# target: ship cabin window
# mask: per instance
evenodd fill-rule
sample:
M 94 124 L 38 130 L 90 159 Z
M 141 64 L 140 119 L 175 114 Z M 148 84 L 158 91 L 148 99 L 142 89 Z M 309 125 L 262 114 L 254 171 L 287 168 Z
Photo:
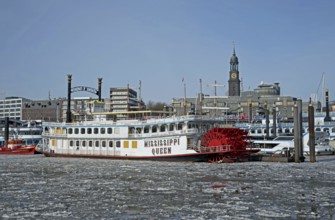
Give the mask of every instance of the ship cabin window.
M 85 134 L 85 128 L 81 128 L 81 132 L 79 133 L 84 134 Z
M 278 130 L 278 134 L 281 134 L 282 133 L 282 129 L 280 127 Z
M 76 141 L 76 147 L 79 147 L 80 143 L 79 141 Z
M 106 147 L 106 141 L 102 141 L 101 143 L 102 147 Z
M 166 125 L 161 125 L 160 128 L 160 132 L 165 132 L 166 128 Z
M 320 129 L 319 127 L 314 130 L 316 131 L 321 131 L 321 127 Z
M 251 134 L 255 134 L 255 130 L 253 129 L 251 129 L 250 132 Z
M 71 147 L 73 147 L 74 144 L 72 140 L 70 140 L 69 145 Z
M 335 127 L 331 128 L 331 131 L 332 133 L 335 132 Z
M 98 128 L 94 128 L 94 134 L 98 134 L 99 130 Z
M 288 129 L 287 127 L 284 131 L 285 135 L 286 134 L 290 133 L 289 127 Z
M 92 134 L 92 128 L 87 128 L 87 134 Z
M 144 133 L 149 133 L 150 129 L 147 125 L 145 128 L 144 126 Z
M 109 147 L 112 148 L 113 146 L 113 141 L 109 141 Z
M 93 141 L 90 140 L 88 143 L 88 146 L 91 147 L 93 146 Z
M 294 133 L 294 129 L 292 129 L 292 133 Z
M 99 141 L 95 141 L 95 147 L 99 147 Z
M 112 128 L 107 128 L 107 132 L 108 134 L 112 134 Z
M 258 128 L 260 129 L 257 129 L 257 134 L 262 134 L 262 129 Z
M 157 131 L 157 126 L 153 126 L 152 129 L 152 133 L 156 133 Z
M 121 142 L 120 141 L 116 141 L 116 147 L 120 148 L 121 146 Z
M 183 123 L 181 123 L 177 125 L 177 130 L 182 130 L 183 128 Z
M 175 125 L 174 124 L 170 124 L 169 127 L 169 131 L 174 131 L 174 127 Z
M 68 129 L 68 134 L 72 134 L 73 133 L 73 129 L 71 128 Z
M 142 132 L 142 128 L 136 128 L 136 132 L 137 134 L 141 134 Z
M 325 132 L 329 132 L 329 128 L 324 128 L 323 131 Z
M 100 134 L 105 134 L 106 130 L 105 128 L 100 128 Z
M 133 127 L 129 127 L 128 130 L 129 135 L 130 134 L 134 134 L 135 130 L 135 128 Z
M 85 147 L 86 147 L 86 141 L 82 141 L 82 146 Z
M 74 131 L 75 134 L 79 134 L 79 129 L 77 128 L 75 128 Z
M 270 129 L 270 133 L 273 134 L 273 129 Z

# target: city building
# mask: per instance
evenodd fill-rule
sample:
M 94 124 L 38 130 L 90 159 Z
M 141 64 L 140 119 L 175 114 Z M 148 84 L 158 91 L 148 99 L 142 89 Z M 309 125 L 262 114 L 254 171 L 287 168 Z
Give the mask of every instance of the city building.
M 7 97 L 3 100 L 0 100 L 0 118 L 3 118 L 8 117 L 11 119 L 22 120 L 22 108 L 23 104 L 25 101 L 29 101 L 29 99 L 27 99 L 19 97 Z
M 22 108 L 22 120 L 36 120 L 49 121 L 53 121 L 57 122 L 62 120 L 62 104 L 64 100 L 65 99 L 54 99 L 52 100 L 27 100 L 23 103 Z
M 281 92 L 279 83 L 268 84 L 261 82 L 255 90 L 241 92 L 241 85 L 239 67 L 239 62 L 234 48 L 233 53 L 230 59 L 230 67 L 228 85 L 228 96 L 212 96 L 204 94 L 200 94 L 196 97 L 172 98 L 172 106 L 176 115 L 194 114 L 199 115 L 206 115 L 224 117 L 237 120 L 243 120 L 248 122 L 252 122 L 264 116 L 265 109 L 269 110 L 270 115 L 275 112 L 278 119 L 284 122 L 289 122 L 293 121 L 293 108 L 297 99 L 297 98 L 289 96 L 281 96 Z M 316 111 L 320 110 L 320 102 L 312 101 L 312 103 Z M 307 109 L 309 102 L 303 102 L 303 113 L 307 113 Z
M 144 103 L 140 96 L 138 98 L 137 92 L 129 87 L 117 88 L 110 88 L 110 111 L 113 112 L 117 112 L 121 113 L 116 115 L 116 119 L 124 119 L 128 117 L 127 114 L 123 114 L 124 112 L 145 110 L 144 109 L 146 108 Z

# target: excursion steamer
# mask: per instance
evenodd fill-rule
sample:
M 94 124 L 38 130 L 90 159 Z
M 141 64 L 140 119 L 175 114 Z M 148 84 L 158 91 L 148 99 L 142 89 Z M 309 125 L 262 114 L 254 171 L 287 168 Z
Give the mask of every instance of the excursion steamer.
M 196 116 L 182 116 L 180 117 L 156 118 L 144 120 L 128 120 L 110 121 L 106 120 L 94 121 L 86 121 L 71 123 L 55 123 L 47 122 L 43 123 L 43 131 L 42 150 L 45 156 L 64 157 L 99 158 L 122 159 L 155 160 L 180 161 L 219 161 L 227 158 L 237 160 L 251 153 L 246 151 L 246 146 L 248 142 L 246 134 L 242 130 L 231 128 L 224 128 L 224 120 L 217 118 L 207 118 Z M 226 129 L 234 133 L 227 135 Z M 235 138 L 240 137 L 238 142 Z

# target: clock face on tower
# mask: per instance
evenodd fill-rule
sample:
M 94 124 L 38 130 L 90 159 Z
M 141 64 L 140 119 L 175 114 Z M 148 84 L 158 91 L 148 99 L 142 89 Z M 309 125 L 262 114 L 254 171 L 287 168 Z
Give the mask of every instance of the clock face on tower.
M 231 74 L 231 78 L 234 79 L 238 78 L 237 77 L 237 73 L 236 72 L 232 72 Z

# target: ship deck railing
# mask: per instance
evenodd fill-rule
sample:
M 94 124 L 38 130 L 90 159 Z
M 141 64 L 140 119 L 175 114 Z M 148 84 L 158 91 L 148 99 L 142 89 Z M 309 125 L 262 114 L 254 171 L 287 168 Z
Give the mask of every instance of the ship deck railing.
M 112 125 L 139 125 L 149 123 L 147 124 L 154 123 L 163 123 L 161 124 L 168 123 L 181 121 L 192 120 L 196 120 L 213 121 L 224 122 L 226 118 L 222 117 L 212 117 L 204 116 L 192 115 L 189 115 L 185 116 L 179 116 L 165 117 L 161 117 L 145 119 L 123 120 L 116 121 L 110 120 L 102 120 L 98 121 L 94 120 L 80 121 L 70 123 L 62 122 L 43 122 L 43 126 L 56 126 L 54 127 L 61 126 L 86 126 L 90 125 L 91 126 Z
M 198 146 L 196 147 L 194 147 L 192 148 L 198 152 L 202 153 L 217 152 L 226 152 L 231 151 L 231 146 L 229 145 L 222 145 L 220 146 L 214 146 L 206 147 L 202 146 L 198 147 Z

